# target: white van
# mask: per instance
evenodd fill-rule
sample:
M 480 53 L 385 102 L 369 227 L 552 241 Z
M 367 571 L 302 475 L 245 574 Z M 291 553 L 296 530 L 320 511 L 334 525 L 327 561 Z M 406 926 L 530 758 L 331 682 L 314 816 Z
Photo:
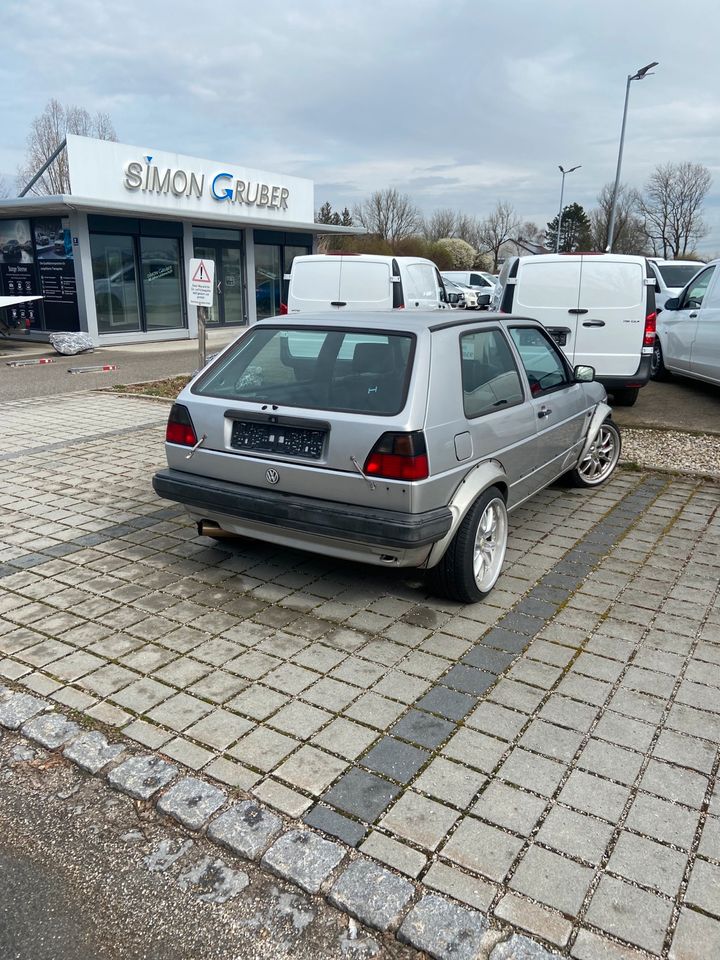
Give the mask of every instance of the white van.
M 445 288 L 436 266 L 432 261 L 418 257 L 400 257 L 366 254 L 327 254 L 298 256 L 293 261 L 290 274 L 285 277 L 289 282 L 287 301 L 287 313 L 350 309 L 354 310 L 417 309 L 435 309 L 448 307 Z
M 555 254 L 509 258 L 503 266 L 491 308 L 501 312 L 525 315 L 538 320 L 546 327 L 573 365 L 583 364 L 595 367 L 596 377 L 612 395 L 616 405 L 629 406 L 635 404 L 639 389 L 648 382 L 656 328 L 655 280 L 645 257 L 587 253 L 583 254 Z
M 656 290 L 655 294 L 656 306 L 658 313 L 663 309 L 667 299 L 679 296 L 685 286 L 705 265 L 705 261 L 662 260 L 656 258 L 647 258 L 656 280 Z
M 657 332 L 652 363 L 652 378 L 658 380 L 667 380 L 672 372 L 720 386 L 720 260 L 713 260 L 694 276 L 677 297 L 667 299 L 658 319 Z

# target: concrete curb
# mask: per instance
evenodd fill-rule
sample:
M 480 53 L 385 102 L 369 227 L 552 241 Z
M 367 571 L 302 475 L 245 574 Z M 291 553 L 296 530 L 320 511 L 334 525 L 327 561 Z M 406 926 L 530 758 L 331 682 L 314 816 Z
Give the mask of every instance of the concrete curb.
M 170 817 L 187 830 L 197 832 L 243 859 L 255 861 L 308 893 L 320 895 L 327 902 L 379 932 L 393 934 L 401 941 L 437 960 L 559 960 L 562 954 L 466 905 L 447 899 L 363 856 L 347 845 L 328 839 L 303 823 L 288 823 L 257 801 L 228 796 L 227 791 L 196 775 L 190 775 L 158 755 L 118 742 L 110 742 L 101 731 L 83 729 L 44 698 L 17 691 L 0 684 L 0 738 L 4 727 L 47 749 L 57 751 L 89 775 L 104 779 L 112 788 L 153 805 L 158 813 Z

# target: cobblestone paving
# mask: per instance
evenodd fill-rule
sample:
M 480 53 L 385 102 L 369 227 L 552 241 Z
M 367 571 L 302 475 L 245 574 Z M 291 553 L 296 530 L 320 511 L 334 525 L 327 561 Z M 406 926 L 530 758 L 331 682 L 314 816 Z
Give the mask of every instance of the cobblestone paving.
M 0 678 L 51 698 L 182 764 L 341 839 L 396 871 L 529 932 L 581 960 L 620 957 L 629 945 L 674 960 L 720 956 L 720 789 L 716 785 L 720 731 L 719 487 L 708 481 L 623 471 L 597 492 L 552 488 L 513 515 L 506 570 L 488 602 L 466 606 L 429 598 L 413 573 L 369 569 L 248 541 L 218 546 L 198 537 L 180 509 L 155 497 L 148 480 L 162 462 L 163 406 L 133 399 L 89 394 L 6 406 L 0 510 Z

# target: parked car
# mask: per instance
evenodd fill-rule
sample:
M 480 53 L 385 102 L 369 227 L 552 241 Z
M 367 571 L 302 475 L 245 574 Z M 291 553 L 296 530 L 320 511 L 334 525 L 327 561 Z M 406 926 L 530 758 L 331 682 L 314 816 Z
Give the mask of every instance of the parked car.
M 441 276 L 448 292 L 451 285 L 463 294 L 464 306 L 468 309 L 487 309 L 490 299 L 488 296 L 485 300 L 481 299 L 483 295 L 479 289 L 471 286 L 461 281 L 452 279 L 447 272 L 442 272 Z
M 520 313 L 538 320 L 545 326 L 573 364 L 591 365 L 617 405 L 630 406 L 636 402 L 639 389 L 648 382 L 655 335 L 656 313 L 654 293 L 654 277 L 645 257 L 608 254 L 549 254 L 508 258 L 503 265 L 493 301 L 493 308 L 508 313 Z
M 684 287 L 706 263 L 702 261 L 662 260 L 648 257 L 649 264 L 656 281 L 655 297 L 657 312 L 663 309 L 667 299 L 678 296 Z
M 473 321 L 443 312 L 353 313 L 331 316 L 321 313 L 264 319 L 251 327 L 183 390 L 170 412 L 166 436 L 167 469 L 157 472 L 152 485 L 161 497 L 184 504 L 202 534 L 217 537 L 241 535 L 334 557 L 383 566 L 425 568 L 433 590 L 466 603 L 480 600 L 492 589 L 501 571 L 508 538 L 508 513 L 563 474 L 582 487 L 596 487 L 613 474 L 622 444 L 602 387 L 589 366 L 572 367 L 540 324 L 524 318 L 486 315 Z
M 448 279 L 443 274 L 442 276 L 447 296 L 447 301 L 450 306 L 454 308 L 466 308 L 467 304 L 466 299 L 466 292 L 471 293 L 470 288 L 464 287 Z
M 445 287 L 435 264 L 426 258 L 360 254 L 297 255 L 293 261 L 290 274 L 285 278 L 289 281 L 287 307 L 288 314 L 329 310 L 337 312 L 346 310 L 437 309 L 447 307 Z
M 666 380 L 672 372 L 720 385 L 720 268 L 720 260 L 713 260 L 690 280 L 678 297 L 668 299 L 663 310 L 658 317 L 657 328 L 652 358 L 652 377 L 656 380 Z
M 459 271 L 454 270 L 450 271 L 443 271 L 443 277 L 447 277 L 456 282 L 460 282 L 466 284 L 476 290 L 481 294 L 487 294 L 492 297 L 495 287 L 495 278 L 491 275 L 479 270 Z

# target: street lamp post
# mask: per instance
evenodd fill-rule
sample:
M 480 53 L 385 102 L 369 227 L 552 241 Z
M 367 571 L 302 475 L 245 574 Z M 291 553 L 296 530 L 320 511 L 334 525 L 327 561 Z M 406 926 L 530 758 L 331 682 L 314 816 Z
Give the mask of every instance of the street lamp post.
M 633 80 L 642 80 L 659 62 L 653 62 L 640 69 L 634 74 L 627 77 L 626 89 L 619 147 L 616 175 L 613 192 L 613 196 L 608 231 L 608 236 L 606 252 L 612 252 L 618 193 L 620 180 L 629 95 L 630 85 Z
M 582 165 L 578 165 L 566 170 L 564 169 L 562 165 L 559 165 L 559 169 L 562 175 L 561 185 L 560 204 L 558 218 L 558 222 L 556 238 L 556 247 L 555 252 L 559 254 L 560 236 L 562 222 L 564 187 L 565 176 L 575 171 L 575 170 L 580 169 Z

